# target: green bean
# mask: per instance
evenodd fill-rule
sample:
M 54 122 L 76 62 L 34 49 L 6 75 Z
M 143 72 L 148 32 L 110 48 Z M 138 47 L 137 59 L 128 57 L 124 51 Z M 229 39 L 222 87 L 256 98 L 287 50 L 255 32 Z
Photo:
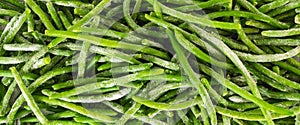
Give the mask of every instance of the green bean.
M 265 119 L 263 115 L 259 113 L 260 114 L 254 114 L 241 112 L 235 111 L 220 107 L 216 107 L 217 112 L 223 115 L 234 118 L 246 120 L 251 121 L 265 121 Z M 272 114 L 272 119 L 278 119 L 288 117 L 288 115 L 276 114 Z
M 32 43 L 30 42 L 22 36 L 18 34 L 17 33 L 14 40 L 19 43 Z
M 4 9 L 15 10 L 19 12 L 22 12 L 23 10 L 15 6 L 13 6 L 3 1 L 0 2 L 0 7 Z
M 141 104 L 139 103 L 133 102 L 132 106 L 125 112 L 124 113 L 122 117 L 116 122 L 116 125 L 121 125 L 125 124 L 130 117 L 134 115 L 141 106 Z
M 32 114 L 32 111 L 26 110 L 22 110 L 20 111 L 16 114 L 16 118 L 14 119 L 19 119 L 24 117 L 30 114 L 31 112 Z
M 226 37 L 222 36 L 220 36 L 222 41 L 229 46 L 231 47 L 229 48 L 231 48 L 243 51 L 249 51 L 249 48 L 247 46 L 240 43 L 238 43 L 238 42 Z
M 223 85 L 236 93 L 244 98 L 249 100 L 253 102 L 261 107 L 262 107 L 268 110 L 281 114 L 291 114 L 293 113 L 289 110 L 278 107 L 270 104 L 254 96 L 248 92 L 241 88 L 235 84 L 224 78 L 217 73 L 206 66 L 201 64 L 199 64 L 203 72 L 205 72 L 207 74 L 214 74 L 214 78 L 218 81 Z
M 151 63 L 145 63 L 143 64 L 135 65 L 131 65 L 119 67 L 113 68 L 107 71 L 102 72 L 99 74 L 103 75 L 102 74 L 108 75 L 106 74 L 111 75 L 123 73 L 135 72 L 140 71 L 147 70 L 151 68 L 153 64 Z
M 280 83 L 275 81 L 268 77 L 262 74 L 258 71 L 251 67 L 247 68 L 251 71 L 251 73 L 260 78 L 258 79 L 260 80 L 274 88 L 275 88 L 282 91 L 288 91 L 290 88 L 284 85 L 280 84 Z
M 266 89 L 268 88 L 261 87 L 259 88 L 263 95 L 264 95 L 270 98 L 278 99 L 293 100 L 298 101 L 300 99 L 300 95 L 297 93 L 293 93 L 281 92 L 277 92 Z
M 10 69 L 13 75 L 15 80 L 19 87 L 22 93 L 22 94 L 28 105 L 36 116 L 41 123 L 44 124 L 48 122 L 48 120 L 43 114 L 37 105 L 29 91 L 26 87 L 26 86 L 23 81 L 19 73 L 16 69 L 15 67 L 11 67 Z
M 64 89 L 62 88 L 67 88 L 71 87 L 75 85 L 82 85 L 90 83 L 97 81 L 105 80 L 109 78 L 96 78 L 92 77 L 90 78 L 83 78 L 74 80 L 70 80 L 63 82 L 54 84 L 53 86 L 52 84 L 52 88 L 55 90 Z
M 2 24 L 7 25 L 8 23 L 8 21 L 3 19 L 0 19 L 0 24 Z
M 136 0 L 136 2 L 133 9 L 132 13 L 132 17 L 135 21 L 137 17 L 137 13 L 141 11 L 140 10 L 142 4 L 142 0 Z M 120 8 L 120 10 L 121 10 L 121 9 Z
M 70 121 L 71 120 L 66 121 L 68 120 L 63 121 L 65 120 L 52 120 L 54 121 L 50 121 L 50 122 L 46 124 L 49 125 L 57 125 L 61 124 L 66 125 L 86 125 L 81 123 Z
M 84 32 L 93 34 L 98 35 L 102 35 L 111 37 L 119 39 L 124 39 L 122 40 L 134 43 L 142 43 L 143 45 L 147 45 L 156 47 L 164 49 L 164 48 L 161 44 L 153 42 L 153 41 L 147 39 L 143 39 L 134 35 L 125 33 L 112 30 L 101 29 L 97 28 L 89 28 L 81 27 L 83 28 L 78 28 L 72 31 L 77 32 Z
M 272 22 L 274 22 L 274 23 L 273 25 L 279 28 L 284 29 L 288 28 L 289 26 L 285 24 L 283 24 L 278 21 L 270 16 L 263 13 L 259 11 L 256 7 L 246 0 L 238 0 L 237 2 L 245 8 L 251 11 L 252 12 L 257 14 L 266 18 Z
M 41 57 L 45 55 L 48 50 L 46 47 L 44 47 L 32 56 L 31 57 L 24 65 L 22 68 L 22 71 L 27 72 L 28 72 L 31 67 L 35 62 L 37 60 Z
M 55 29 L 51 22 L 48 18 L 46 14 L 38 5 L 39 4 L 37 4 L 32 0 L 27 0 L 25 1 L 28 6 L 38 15 L 40 19 L 48 30 L 53 30 Z
M 18 7 L 22 9 L 26 8 L 25 7 L 23 3 L 24 2 L 19 1 L 9 0 L 4 0 L 7 2 Z
M 154 11 L 155 13 L 158 18 L 162 19 L 163 15 L 162 17 L 162 14 L 161 10 L 158 4 L 156 3 L 159 1 L 155 0 L 154 1 L 153 5 Z
M 259 11 L 263 13 L 266 13 L 270 11 L 271 10 L 275 9 L 284 5 L 288 3 L 290 1 L 288 0 L 276 0 L 267 4 L 265 4 L 258 8 Z
M 19 15 L 20 13 L 16 11 L 12 10 L 4 9 L 0 9 L 0 15 L 9 16 L 13 16 L 11 17 Z
M 17 64 L 22 63 L 29 60 L 30 56 L 31 55 L 25 54 L 24 55 L 15 57 L 0 57 L 0 64 Z
M 294 22 L 297 24 L 300 24 L 300 15 L 298 13 L 294 18 Z
M 45 66 L 40 70 L 40 74 L 44 74 L 45 73 L 49 70 L 55 66 L 55 64 L 57 64 L 62 58 L 62 56 L 56 56 L 52 58 L 51 57 L 51 62 L 47 65 Z
M 180 63 L 184 70 L 188 75 L 190 77 L 189 80 L 191 81 L 192 85 L 196 87 L 199 92 L 199 93 L 204 101 L 205 108 L 207 108 L 207 110 L 211 119 L 211 124 L 216 124 L 217 122 L 216 114 L 214 109 L 213 106 L 213 105 L 205 88 L 201 83 L 200 85 L 200 81 L 197 77 L 197 76 L 189 64 L 187 59 L 182 52 L 182 51 L 179 44 L 178 44 L 176 40 L 177 39 L 178 41 L 178 35 L 179 31 L 175 30 L 175 37 L 172 32 L 173 31 L 167 30 L 167 34 L 168 34 L 171 40 L 172 45 L 176 53 Z M 176 36 L 176 39 L 175 38 Z
M 83 94 L 89 95 L 102 94 L 108 92 L 120 90 L 120 87 L 116 86 L 108 88 L 103 88 L 89 92 Z M 133 87 L 135 87 L 134 85 Z
M 261 98 L 260 94 L 256 86 L 256 82 L 255 81 L 251 76 L 249 72 L 248 72 L 246 68 L 243 64 L 233 52 L 223 43 L 221 41 L 213 37 L 209 37 L 210 35 L 203 30 L 194 26 L 196 30 L 198 28 L 198 34 L 204 35 L 202 36 L 207 37 L 208 40 L 214 41 L 213 43 L 217 44 L 217 46 L 224 54 L 228 56 L 235 65 L 241 70 L 243 75 L 247 80 L 248 85 L 249 85 L 251 90 L 256 97 Z M 267 117 L 268 121 L 268 123 L 273 124 L 273 123 L 270 118 L 269 112 L 268 112 L 264 109 L 262 109 L 263 114 Z M 219 42 L 218 43 L 216 42 L 217 40 Z M 202 32 L 199 31 L 200 30 L 202 30 Z M 225 51 L 226 50 L 228 51 Z
M 274 18 L 277 20 L 285 20 L 286 22 L 287 19 L 291 19 L 295 17 L 296 13 L 295 11 L 291 10 L 289 11 L 284 13 L 276 16 Z M 288 24 L 289 25 L 293 25 L 290 21 Z
M 27 25 L 28 29 L 27 31 L 29 32 L 33 32 L 35 27 L 34 19 L 32 14 L 29 14 L 27 17 L 27 21 L 28 27 Z M 33 33 L 33 35 L 34 35 L 34 34 Z
M 296 120 L 295 124 L 300 124 L 300 117 L 299 119 L 300 116 L 298 115 L 297 114 L 295 120 Z
M 83 41 L 82 46 L 79 56 L 80 59 L 84 59 L 83 60 L 78 62 L 78 70 L 77 77 L 80 78 L 84 77 L 86 70 L 85 72 L 86 65 L 86 61 L 85 61 L 88 55 L 88 50 L 90 46 L 90 43 L 86 42 L 84 42 Z
M 78 117 L 73 118 L 76 122 L 81 123 L 96 123 L 101 122 L 103 121 L 93 119 L 88 117 L 80 116 Z
M 83 25 L 88 21 L 90 20 L 90 18 L 99 13 L 110 4 L 111 0 L 104 0 L 102 1 L 92 10 L 81 19 L 68 29 L 69 31 L 73 31 L 72 30 L 82 26 Z M 49 48 L 51 48 L 55 46 L 65 40 L 65 38 L 59 37 L 61 38 L 57 38 L 51 41 L 48 45 Z M 49 29 L 51 30 L 55 29 L 53 28 L 54 29 Z
M 166 28 L 170 28 L 171 29 L 180 31 L 182 33 L 191 41 L 205 49 L 207 49 L 210 53 L 210 55 L 215 55 L 217 57 L 223 57 L 223 55 L 217 50 L 212 46 L 209 44 L 208 44 L 196 36 L 196 35 L 188 33 L 188 32 L 174 25 L 161 20 L 162 19 L 159 19 L 152 17 L 148 15 L 145 15 L 145 18 L 156 24 Z
M 229 0 L 208 0 L 210 1 L 202 2 L 196 2 L 195 4 L 191 5 L 187 5 L 175 8 L 176 10 L 184 12 L 193 11 L 195 11 L 211 7 L 215 5 L 220 5 L 224 4 L 229 3 Z
M 60 17 L 61 21 L 65 28 L 65 29 L 69 29 L 71 26 L 71 24 L 68 20 L 66 16 L 62 11 L 58 11 L 58 16 Z
M 254 44 L 247 36 L 242 28 L 238 30 L 237 31 L 237 32 L 239 36 L 243 43 L 247 45 L 250 50 L 256 53 L 264 53 L 261 49 Z M 234 22 L 239 23 L 240 23 L 240 21 L 239 17 L 234 17 Z M 239 8 L 237 7 L 236 7 L 237 9 Z
M 35 80 L 38 76 L 38 75 L 31 73 L 25 73 L 27 74 L 23 74 L 22 78 L 24 79 L 31 80 Z M 3 77 L 13 77 L 13 76 L 9 70 L 0 70 L 0 76 Z
M 113 48 L 119 48 L 132 50 L 150 54 L 160 57 L 168 59 L 169 58 L 166 53 L 160 51 L 152 48 L 140 45 L 133 44 L 111 40 L 97 37 L 88 35 L 78 34 L 67 31 L 56 31 L 52 30 L 48 31 L 46 29 L 45 33 L 46 35 L 51 36 L 62 37 L 67 38 L 71 38 L 84 41 L 89 42 L 92 44 L 108 47 Z M 99 42 L 100 41 L 102 42 Z
M 157 100 L 158 102 L 162 102 L 167 101 L 168 102 L 172 102 L 173 99 L 170 99 L 173 97 L 188 89 L 189 88 L 182 88 L 178 89 L 172 90 L 168 92 Z
M 262 119 L 262 116 L 254 114 L 243 114 L 233 111 L 223 108 L 218 108 L 218 109 L 222 115 L 229 116 L 234 118 L 236 119 L 232 119 L 240 125 L 241 125 L 245 124 L 241 121 L 237 119 L 240 119 L 250 121 L 261 121 L 265 119 Z M 245 117 L 247 116 L 248 118 Z
M 125 111 L 124 107 L 121 105 L 120 105 L 117 103 L 109 101 L 103 101 L 102 103 L 106 105 L 116 111 L 120 113 L 124 113 Z
M 91 4 L 84 3 L 80 1 L 73 1 L 75 0 L 68 1 L 60 0 L 56 0 L 54 1 L 53 2 L 53 3 L 60 6 L 69 7 L 79 8 L 80 7 L 88 7 L 86 6 L 90 7 L 93 7 L 93 5 Z M 52 0 L 40 0 L 43 1 L 47 1 L 47 2 Z
M 142 58 L 143 59 L 144 59 L 158 65 L 163 67 L 166 68 L 177 71 L 179 70 L 179 66 L 175 63 L 170 62 L 159 58 L 154 56 L 148 55 L 144 55 L 143 53 Z
M 245 24 L 249 26 L 252 26 L 256 28 L 263 29 L 274 29 L 274 27 L 268 24 L 258 21 L 252 20 L 248 20 L 250 21 L 246 21 Z
M 170 90 L 180 88 L 190 87 L 192 86 L 188 83 L 170 83 L 168 84 L 163 84 L 154 89 L 150 91 L 149 92 L 148 94 L 152 96 L 150 97 L 156 98 L 160 96 L 165 92 L 169 91 Z
M 51 58 L 48 56 L 43 58 L 42 58 L 38 60 L 32 65 L 31 69 L 37 69 L 49 64 L 51 62 Z
M 61 22 L 57 14 L 56 9 L 55 9 L 53 4 L 51 3 L 53 2 L 47 2 L 46 6 L 47 6 L 48 11 L 51 16 L 51 17 L 58 29 L 63 29 Z
M 265 45 L 280 46 L 299 46 L 300 44 L 300 42 L 296 39 L 288 39 L 290 38 L 284 39 L 278 39 L 272 38 L 269 38 L 265 39 L 260 39 L 254 40 L 255 44 L 260 45 Z
M 131 0 L 124 0 L 123 5 L 123 13 L 126 21 L 130 27 L 134 30 L 136 31 L 134 32 L 140 33 L 151 36 L 161 38 L 166 38 L 166 35 L 158 32 L 158 31 L 147 30 L 135 23 L 133 19 L 131 18 L 129 8 L 130 8 L 130 4 Z
M 160 3 L 158 3 L 158 4 L 162 10 L 162 12 L 163 12 L 167 14 L 175 17 L 185 21 L 194 23 L 210 27 L 220 28 L 225 29 L 239 29 L 240 27 L 240 25 L 235 23 L 231 23 L 215 21 L 211 21 L 205 18 L 202 18 L 198 17 L 183 13 L 179 12 L 168 7 Z M 153 0 L 146 0 L 150 3 L 153 4 Z
M 36 79 L 34 82 L 29 85 L 28 89 L 30 93 L 31 93 L 40 86 L 48 80 L 58 75 L 68 73 L 72 71 L 72 68 L 70 67 L 64 67 L 66 68 L 61 68 L 55 69 L 51 71 L 50 71 Z M 22 95 L 17 98 L 12 107 L 12 108 L 7 116 L 7 122 L 12 123 L 16 113 L 17 113 L 18 110 L 22 105 L 25 100 L 23 96 Z
M 168 124 L 162 121 L 150 118 L 142 114 L 135 114 L 134 117 L 139 120 L 149 124 L 162 125 L 166 125 Z
M 3 48 L 3 44 L 8 43 L 10 43 L 13 39 L 16 34 L 20 29 L 23 24 L 26 20 L 28 15 L 29 15 L 31 11 L 28 9 L 26 9 L 24 13 L 19 16 L 18 18 L 13 24 L 10 30 L 7 34 L 4 35 L 7 35 L 3 37 L 3 40 L 0 46 L 1 47 L 0 51 L 0 55 L 3 55 L 4 53 Z M 2 39 L 2 34 L 1 37 Z
M 77 112 L 83 115 L 87 116 L 91 118 L 97 119 L 105 122 L 111 123 L 115 121 L 114 119 L 108 116 L 106 116 L 96 112 L 90 111 L 80 106 L 76 105 L 72 103 L 62 101 L 51 99 L 51 100 L 44 96 L 35 96 L 36 99 L 43 102 L 47 103 L 51 105 L 58 105 L 71 110 L 75 112 Z
M 143 80 L 160 80 L 172 82 L 180 82 L 186 80 L 186 77 L 179 75 L 165 74 L 161 75 L 160 75 L 153 77 L 144 77 L 140 79 Z
M 121 89 L 120 91 L 108 93 L 108 94 L 97 95 L 89 96 L 80 96 L 64 98 L 61 98 L 59 99 L 63 100 L 67 102 L 82 103 L 94 103 L 101 102 L 105 100 L 109 101 L 116 100 L 123 97 L 123 96 L 127 95 L 130 91 L 130 89 L 126 88 L 125 89 Z M 52 96 L 50 95 L 55 94 L 55 92 L 52 92 L 48 90 L 43 90 L 42 92 L 48 96 Z
M 267 68 L 260 64 L 255 63 L 251 63 L 251 65 L 253 65 L 256 69 L 260 71 L 264 74 L 273 79 L 284 85 L 286 85 L 292 88 L 299 89 L 300 89 L 300 85 L 297 83 L 293 81 L 287 79 L 273 72 Z
M 2 103 L 2 106 L 0 108 L 0 116 L 4 116 L 8 111 L 9 102 L 14 91 L 16 86 L 16 82 L 12 82 L 14 83 L 10 84 L 9 88 L 7 89 L 2 101 L 1 105 Z
M 243 28 L 244 32 L 247 34 L 252 34 L 259 33 L 261 31 L 259 29 L 255 28 Z
M 282 54 L 274 54 L 258 55 L 254 55 L 241 52 L 238 51 L 234 51 L 241 59 L 246 61 L 253 62 L 274 62 L 283 60 L 294 57 L 295 56 L 299 53 L 300 53 L 300 47 L 298 47 L 294 48 L 294 49 Z
M 285 24 L 276 20 L 272 19 L 274 18 L 269 18 L 269 17 L 253 13 L 249 12 L 240 11 L 234 10 L 236 11 L 225 11 L 215 12 L 207 14 L 208 17 L 212 19 L 225 16 L 243 17 L 250 18 L 260 21 L 264 22 L 276 27 L 288 27 L 287 24 Z
M 58 49 L 53 49 L 49 50 L 49 54 L 50 53 L 54 55 L 63 56 L 68 56 L 66 57 L 71 56 L 75 53 L 74 52 L 70 50 Z
M 298 28 L 290 28 L 292 29 L 284 30 L 269 30 L 263 31 L 262 30 L 261 35 L 271 37 L 283 37 L 290 36 L 299 35 L 300 33 L 300 29 Z
M 202 103 L 200 98 L 199 97 L 192 100 L 187 101 L 182 103 L 174 104 L 168 104 L 156 102 L 140 97 L 136 96 L 133 96 L 132 99 L 137 102 L 147 106 L 153 108 L 161 110 L 170 111 L 175 110 L 184 109 L 197 104 L 200 103 Z
M 111 62 L 106 62 L 108 63 L 105 63 L 101 65 L 97 68 L 97 71 L 101 71 L 106 70 L 112 68 L 112 66 L 113 66 Z M 120 63 L 117 63 L 118 66 Z
M 124 76 L 118 78 L 110 79 L 105 81 L 93 83 L 86 85 L 81 86 L 70 90 L 68 91 L 63 92 L 51 95 L 50 98 L 55 98 L 68 97 L 85 92 L 93 90 L 100 88 L 107 87 L 111 87 L 117 85 L 119 85 L 134 81 L 146 76 L 151 76 L 158 75 L 163 73 L 163 70 L 161 69 L 151 69 L 153 70 L 148 70 Z
M 287 61 L 288 62 L 293 65 L 297 67 L 300 67 L 300 62 L 297 60 L 293 58 L 288 58 Z M 273 46 L 269 47 L 275 51 L 275 52 L 279 53 L 283 53 L 285 52 L 281 49 L 277 47 Z M 290 49 L 285 51 L 289 51 L 288 52 L 294 49 L 291 49 L 293 48 Z M 296 55 L 295 57 L 297 57 Z
M 273 10 L 268 13 L 268 15 L 273 17 L 277 15 L 281 14 L 290 10 L 300 7 L 300 2 L 298 1 L 291 1 L 291 2 L 285 5 Z
M 129 55 L 126 54 L 116 50 L 105 48 L 98 47 L 94 46 L 91 46 L 89 50 L 92 52 L 97 53 L 103 55 L 107 55 L 111 57 L 115 57 L 119 59 L 123 60 L 132 64 L 137 64 L 141 63 L 141 62 L 135 59 Z
M 211 63 L 213 65 L 214 65 L 226 68 L 226 69 L 230 69 L 234 67 L 229 64 L 223 63 L 225 62 L 220 62 L 212 58 L 210 58 L 210 56 L 206 54 L 202 51 L 199 49 L 194 45 L 184 38 L 184 36 L 179 32 L 175 32 L 176 34 L 175 33 L 176 38 L 181 45 L 186 49 L 190 51 L 192 53 L 197 57 L 200 59 L 201 59 L 206 62 Z

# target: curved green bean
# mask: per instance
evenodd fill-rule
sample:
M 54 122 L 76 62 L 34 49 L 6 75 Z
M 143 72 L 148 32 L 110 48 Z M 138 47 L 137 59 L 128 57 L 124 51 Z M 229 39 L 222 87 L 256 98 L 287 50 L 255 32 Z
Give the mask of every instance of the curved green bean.
M 157 4 L 159 5 L 163 12 L 167 14 L 183 20 L 185 21 L 194 23 L 210 27 L 220 28 L 225 29 L 239 29 L 240 27 L 240 25 L 235 23 L 231 23 L 215 21 L 212 21 L 206 18 L 204 18 L 193 16 L 189 14 L 182 13 L 173 9 L 170 8 L 158 2 Z M 153 4 L 154 0 L 146 0 L 150 3 Z
M 202 85 L 196 74 L 193 70 L 189 63 L 187 58 L 183 53 L 180 46 L 177 42 L 178 34 L 179 31 L 175 30 L 175 37 L 171 31 L 167 29 L 168 30 L 166 31 L 169 37 L 173 47 L 177 55 L 177 57 L 182 67 L 189 77 L 189 79 L 194 87 L 198 90 L 201 97 L 203 99 L 205 108 L 207 108 L 207 112 L 209 113 L 209 117 L 211 118 L 211 124 L 216 124 L 217 122 L 217 118 L 215 110 L 213 107 L 213 105 L 208 93 L 204 86 Z M 176 37 L 176 40 L 175 38 Z
M 260 21 L 264 22 L 276 27 L 286 27 L 284 28 L 288 27 L 288 25 L 284 23 L 280 22 L 279 21 L 269 17 L 260 15 L 258 14 L 253 13 L 244 11 L 240 11 L 235 10 L 231 11 L 225 11 L 215 12 L 207 14 L 208 17 L 212 19 L 221 17 L 228 16 L 241 17 L 250 18 Z
M 234 51 L 241 59 L 246 61 L 253 62 L 274 62 L 283 60 L 294 57 L 295 56 L 299 54 L 300 52 L 300 46 L 297 47 L 285 53 L 279 54 L 274 54 L 258 55 L 254 55 L 250 54 L 237 51 Z
M 213 65 L 215 65 L 226 68 L 227 69 L 232 69 L 233 67 L 233 66 L 224 62 L 220 62 L 212 58 L 208 55 L 199 49 L 194 45 L 184 38 L 184 36 L 179 32 L 175 32 L 175 36 L 178 41 L 184 48 L 188 50 L 192 53 L 197 57 L 200 59 L 201 59 L 206 62 L 211 63 Z

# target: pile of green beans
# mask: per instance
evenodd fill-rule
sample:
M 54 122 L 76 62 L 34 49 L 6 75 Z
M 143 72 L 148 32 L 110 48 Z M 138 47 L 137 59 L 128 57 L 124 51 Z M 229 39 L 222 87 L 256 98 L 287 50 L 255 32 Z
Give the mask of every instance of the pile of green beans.
M 141 125 L 145 124 L 164 125 L 256 125 L 264 124 L 271 125 L 281 125 L 300 124 L 300 1 L 296 0 L 0 0 L 0 123 L 9 125 L 18 124 L 73 125 L 125 125 Z

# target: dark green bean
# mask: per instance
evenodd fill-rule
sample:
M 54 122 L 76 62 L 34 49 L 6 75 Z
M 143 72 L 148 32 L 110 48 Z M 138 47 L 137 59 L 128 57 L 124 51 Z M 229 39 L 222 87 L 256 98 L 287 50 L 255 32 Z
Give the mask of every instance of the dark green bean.
M 149 76 L 153 76 L 158 75 L 163 73 L 163 69 L 151 69 L 153 70 L 148 70 L 124 76 L 118 78 L 110 79 L 105 81 L 93 83 L 86 85 L 81 86 L 67 91 L 51 95 L 50 98 L 55 98 L 68 97 L 93 90 L 100 88 L 107 87 L 111 87 L 117 85 L 125 84 L 133 81 L 138 80 L 143 77 Z
M 168 34 L 173 47 L 176 53 L 180 63 L 184 70 L 188 75 L 190 77 L 189 79 L 194 87 L 196 87 L 199 92 L 199 93 L 201 97 L 204 101 L 204 105 L 206 109 L 209 114 L 209 116 L 211 119 L 211 124 L 216 124 L 217 122 L 216 113 L 211 100 L 206 89 L 205 88 L 201 83 L 200 85 L 200 81 L 197 77 L 197 76 L 191 67 L 188 62 L 188 60 L 183 53 L 180 46 L 177 42 L 176 40 L 177 39 L 178 41 L 178 37 L 179 31 L 175 30 L 175 37 L 172 32 L 173 31 L 167 30 L 167 34 Z M 176 37 L 176 39 L 174 38 Z

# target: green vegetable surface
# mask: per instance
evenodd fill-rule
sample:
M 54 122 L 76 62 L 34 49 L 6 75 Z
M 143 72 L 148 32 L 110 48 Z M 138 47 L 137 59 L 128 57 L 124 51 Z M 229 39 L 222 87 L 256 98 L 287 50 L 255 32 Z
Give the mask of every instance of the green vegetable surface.
M 12 125 L 16 124 L 27 125 L 35 124 L 58 125 L 145 125 L 149 124 L 158 125 L 296 125 L 300 124 L 300 1 L 296 0 L 0 0 L 0 124 Z

